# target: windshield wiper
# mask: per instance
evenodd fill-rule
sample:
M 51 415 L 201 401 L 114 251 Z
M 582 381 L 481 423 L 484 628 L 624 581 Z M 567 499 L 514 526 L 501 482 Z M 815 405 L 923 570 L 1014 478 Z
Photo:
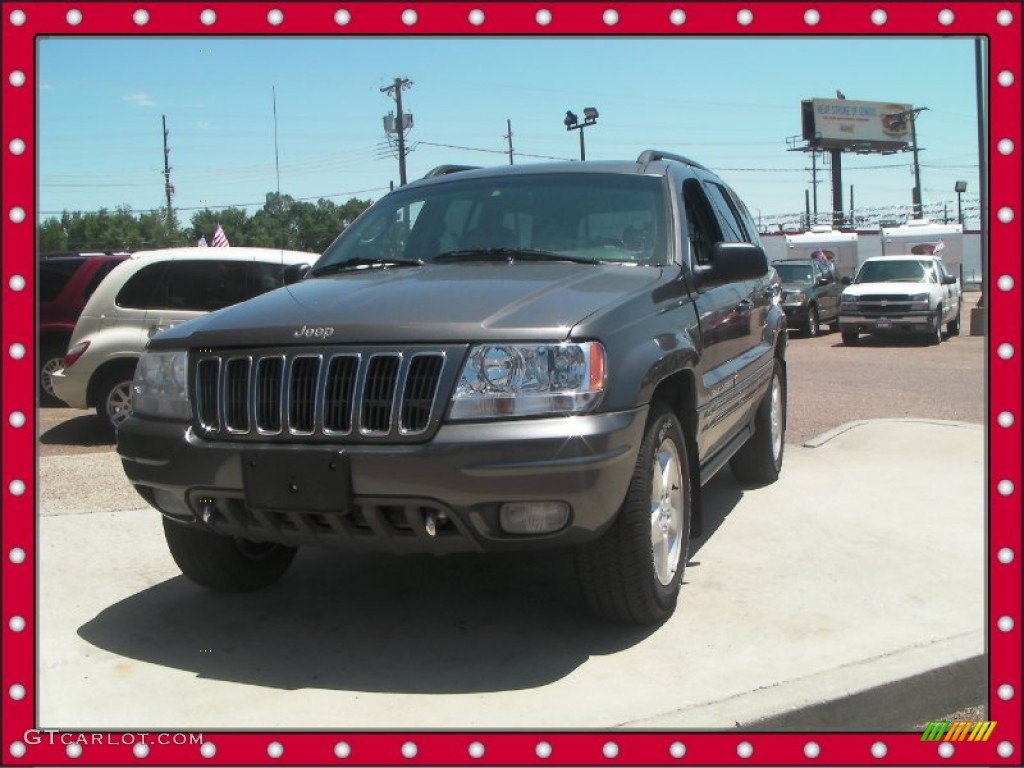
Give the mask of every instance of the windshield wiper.
M 421 266 L 425 263 L 419 259 L 387 258 L 357 258 L 325 265 L 310 272 L 310 277 L 316 277 L 348 270 L 366 267 L 378 267 Z
M 568 254 L 536 249 L 514 248 L 503 247 L 499 248 L 487 248 L 456 250 L 441 253 L 432 260 L 438 262 L 479 261 L 505 261 L 509 262 L 520 261 L 567 261 L 577 263 L 596 264 L 600 261 L 593 258 L 581 257 Z

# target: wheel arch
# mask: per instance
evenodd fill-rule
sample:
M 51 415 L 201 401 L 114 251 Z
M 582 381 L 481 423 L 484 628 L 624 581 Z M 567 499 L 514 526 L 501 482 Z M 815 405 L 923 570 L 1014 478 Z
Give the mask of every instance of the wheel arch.
M 104 362 L 91 376 L 88 384 L 86 397 L 87 407 L 95 407 L 101 394 L 100 390 L 107 379 L 115 375 L 125 374 L 129 377 L 133 377 L 140 356 L 132 356 L 130 357 L 120 357 Z
M 696 439 L 697 424 L 695 372 L 691 369 L 683 369 L 666 376 L 656 386 L 651 397 L 651 402 L 662 402 L 668 405 L 679 420 L 683 433 L 686 450 L 693 506 L 691 512 L 691 535 L 697 537 L 702 534 L 702 513 L 700 471 L 700 461 Z

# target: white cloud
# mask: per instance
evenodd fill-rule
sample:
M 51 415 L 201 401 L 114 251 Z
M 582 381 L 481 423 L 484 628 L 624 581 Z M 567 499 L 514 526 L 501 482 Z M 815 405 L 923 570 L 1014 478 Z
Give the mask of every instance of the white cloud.
M 139 106 L 146 107 L 152 107 L 157 105 L 157 102 L 147 94 L 143 93 L 132 93 L 134 94 L 129 94 L 123 97 L 124 100 L 131 102 Z

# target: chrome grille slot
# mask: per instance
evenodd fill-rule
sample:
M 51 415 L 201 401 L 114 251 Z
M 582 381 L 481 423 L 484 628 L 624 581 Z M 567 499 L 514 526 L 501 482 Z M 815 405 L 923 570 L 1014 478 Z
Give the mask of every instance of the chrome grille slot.
M 365 434 L 387 434 L 391 428 L 394 396 L 396 387 L 398 371 L 401 359 L 399 355 L 375 355 L 370 358 L 365 377 L 361 423 L 361 431 Z
M 256 371 L 256 427 L 263 434 L 276 434 L 281 432 L 282 424 L 283 376 L 284 357 L 268 357 L 259 360 Z
M 410 359 L 402 400 L 400 420 L 400 428 L 403 433 L 410 434 L 423 432 L 427 428 L 438 386 L 443 365 L 443 356 L 436 354 L 417 354 Z
M 246 358 L 230 358 L 225 362 L 223 387 L 225 394 L 225 400 L 223 405 L 224 425 L 229 432 L 240 433 L 246 433 L 250 430 L 249 411 L 249 386 L 251 359 Z
M 355 399 L 356 378 L 359 360 L 355 355 L 332 357 L 328 366 L 325 386 L 324 409 L 324 432 L 338 434 L 347 434 L 351 432 L 353 407 Z
M 196 371 L 196 406 L 198 422 L 203 429 L 209 431 L 216 431 L 220 430 L 219 411 L 219 386 L 220 358 L 207 358 L 199 361 Z
M 397 349 L 385 346 L 344 349 L 308 345 L 298 348 L 203 350 L 196 355 L 191 377 L 194 426 L 203 439 L 253 442 L 394 443 L 422 441 L 440 426 L 447 395 L 455 384 L 456 368 L 467 347 L 448 345 L 422 349 Z
M 294 434 L 313 434 L 315 427 L 315 410 L 318 379 L 320 367 L 320 356 L 302 356 L 293 358 L 290 371 L 288 395 L 289 405 L 289 429 Z

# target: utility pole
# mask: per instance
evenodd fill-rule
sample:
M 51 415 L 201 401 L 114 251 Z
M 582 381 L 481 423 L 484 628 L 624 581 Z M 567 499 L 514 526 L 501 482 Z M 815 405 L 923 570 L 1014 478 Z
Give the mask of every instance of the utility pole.
M 510 119 L 507 119 L 507 127 L 508 133 L 504 137 L 508 142 L 508 148 L 509 164 L 512 165 L 514 164 L 513 157 L 512 132 Z
M 407 182 L 405 159 L 405 148 L 404 135 L 406 128 L 401 95 L 403 90 L 411 87 L 413 83 L 406 78 L 396 78 L 393 84 L 380 89 L 381 93 L 386 93 L 396 100 L 396 124 L 395 131 L 397 135 L 400 179 L 400 185 L 404 186 Z
M 913 109 L 909 111 L 911 126 L 911 139 L 913 147 L 913 160 L 915 184 L 912 197 L 913 205 L 913 218 L 918 219 L 923 218 L 922 200 L 920 174 L 920 169 L 918 155 L 918 144 L 916 134 L 916 118 L 919 113 L 928 109 L 926 106 L 921 108 Z
M 162 114 L 163 134 L 164 164 L 165 188 L 167 207 L 167 222 L 169 230 L 173 228 L 172 195 L 174 190 L 170 180 L 169 149 L 167 141 L 169 133 L 166 127 L 166 116 Z

